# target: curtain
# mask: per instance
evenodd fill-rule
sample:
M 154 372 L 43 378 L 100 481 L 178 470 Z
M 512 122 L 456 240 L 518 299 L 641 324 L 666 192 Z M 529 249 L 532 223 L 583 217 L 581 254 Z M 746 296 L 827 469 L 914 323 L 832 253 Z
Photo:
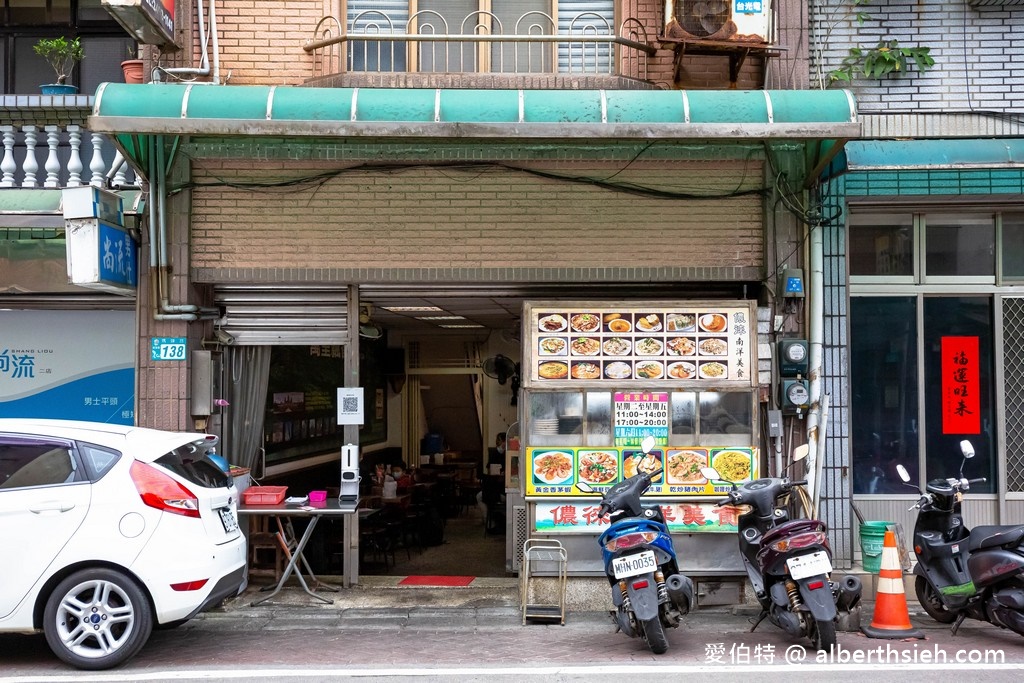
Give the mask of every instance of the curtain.
M 227 360 L 226 393 L 229 404 L 223 430 L 224 453 L 228 456 L 229 462 L 234 462 L 251 469 L 254 474 L 263 475 L 262 471 L 257 473 L 256 469 L 262 462 L 262 447 L 271 353 L 271 347 L 266 346 L 227 347 Z

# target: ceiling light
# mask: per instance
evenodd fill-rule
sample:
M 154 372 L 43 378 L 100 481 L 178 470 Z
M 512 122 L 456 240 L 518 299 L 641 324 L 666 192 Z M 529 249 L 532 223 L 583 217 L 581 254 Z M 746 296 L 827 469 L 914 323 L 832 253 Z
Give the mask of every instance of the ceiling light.
M 435 306 L 381 306 L 382 309 L 391 312 L 443 312 L 442 308 Z
M 416 316 L 416 319 L 426 321 L 458 320 L 466 320 L 465 316 L 457 315 L 442 315 L 438 316 Z
M 474 328 L 483 328 L 485 325 L 477 324 L 440 324 L 439 327 L 451 329 Z

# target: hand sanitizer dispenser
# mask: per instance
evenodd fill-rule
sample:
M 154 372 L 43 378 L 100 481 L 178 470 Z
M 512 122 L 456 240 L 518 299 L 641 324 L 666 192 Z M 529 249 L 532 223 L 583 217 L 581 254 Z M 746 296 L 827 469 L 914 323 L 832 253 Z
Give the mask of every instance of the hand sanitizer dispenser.
M 358 449 L 357 445 L 347 444 L 341 447 L 341 476 L 339 502 L 343 504 L 354 504 L 358 502 L 360 478 L 359 474 Z

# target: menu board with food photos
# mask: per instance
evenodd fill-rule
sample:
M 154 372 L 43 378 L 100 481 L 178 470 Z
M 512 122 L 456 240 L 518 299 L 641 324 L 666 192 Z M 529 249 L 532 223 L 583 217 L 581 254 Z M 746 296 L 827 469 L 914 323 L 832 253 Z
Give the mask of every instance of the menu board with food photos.
M 526 495 L 531 496 L 558 497 L 579 496 L 599 496 L 616 483 L 642 472 L 663 471 L 653 481 L 647 495 L 659 497 L 678 497 L 724 495 L 732 489 L 729 482 L 742 483 L 758 477 L 758 450 L 750 447 L 677 447 L 669 446 L 652 450 L 646 454 L 638 448 L 586 447 L 558 448 L 538 447 L 527 449 Z M 710 465 L 716 469 L 724 480 L 710 481 L 702 476 L 701 469 Z M 581 481 L 594 489 L 596 493 L 586 494 L 575 487 Z
M 640 381 L 645 383 L 692 382 L 703 384 L 715 382 L 755 383 L 757 376 L 756 360 L 752 357 L 752 334 L 757 333 L 752 304 L 734 302 L 659 303 L 630 308 L 610 303 L 549 302 L 527 304 L 526 312 L 530 335 L 530 380 L 537 383 L 595 381 L 607 382 Z

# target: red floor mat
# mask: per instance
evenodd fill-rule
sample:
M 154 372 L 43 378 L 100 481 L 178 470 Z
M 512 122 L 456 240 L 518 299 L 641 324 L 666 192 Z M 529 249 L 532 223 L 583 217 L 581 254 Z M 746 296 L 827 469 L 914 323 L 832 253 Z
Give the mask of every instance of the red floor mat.
M 468 586 L 474 581 L 475 577 L 469 576 L 442 576 L 420 575 L 408 576 L 399 581 L 398 585 L 437 586 Z

